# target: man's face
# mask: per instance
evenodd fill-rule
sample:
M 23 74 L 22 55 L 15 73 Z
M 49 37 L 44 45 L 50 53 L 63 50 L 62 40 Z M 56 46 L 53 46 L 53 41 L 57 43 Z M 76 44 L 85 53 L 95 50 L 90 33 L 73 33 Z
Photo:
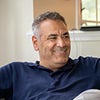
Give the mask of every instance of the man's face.
M 69 34 L 67 28 L 67 27 L 63 22 L 59 21 L 50 20 L 46 20 L 41 23 L 39 32 L 40 38 L 38 39 L 35 38 L 35 43 L 34 40 L 34 35 L 33 38 L 33 43 L 36 51 L 37 50 L 39 51 L 40 59 L 40 64 L 43 66 L 47 67 L 51 69 L 57 69 L 61 67 L 67 63 L 69 57 L 70 51 L 70 39 Z

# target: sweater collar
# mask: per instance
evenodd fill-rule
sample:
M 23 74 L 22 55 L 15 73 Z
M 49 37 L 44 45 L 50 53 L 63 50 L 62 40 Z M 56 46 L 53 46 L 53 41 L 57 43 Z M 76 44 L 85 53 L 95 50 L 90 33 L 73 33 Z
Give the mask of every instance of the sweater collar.
M 67 63 L 59 69 L 56 71 L 65 71 L 70 69 L 74 67 L 73 66 L 78 62 L 76 62 L 70 58 L 69 58 Z M 36 68 L 44 70 L 51 71 L 51 70 L 43 66 L 39 65 L 39 61 L 37 61 L 33 64 L 35 65 L 31 65 L 34 66 Z

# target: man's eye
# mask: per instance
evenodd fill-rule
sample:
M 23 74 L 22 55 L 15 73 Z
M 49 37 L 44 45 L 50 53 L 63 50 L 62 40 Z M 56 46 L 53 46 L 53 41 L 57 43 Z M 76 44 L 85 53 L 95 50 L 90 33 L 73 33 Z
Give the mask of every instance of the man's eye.
M 67 34 L 62 36 L 64 37 L 62 38 L 69 38 L 69 35 Z
M 58 37 L 54 36 L 50 36 L 49 38 L 48 36 L 48 40 L 54 40 Z

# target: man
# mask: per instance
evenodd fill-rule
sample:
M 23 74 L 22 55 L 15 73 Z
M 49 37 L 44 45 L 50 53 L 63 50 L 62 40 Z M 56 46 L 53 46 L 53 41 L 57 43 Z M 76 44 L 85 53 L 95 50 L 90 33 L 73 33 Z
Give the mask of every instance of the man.
M 74 60 L 69 57 L 71 45 L 70 42 L 70 38 L 68 30 L 67 25 L 64 18 L 59 13 L 55 12 L 47 12 L 43 14 L 42 14 L 35 19 L 32 25 L 33 31 L 32 41 L 33 43 L 34 49 L 39 52 L 40 57 L 40 61 L 35 62 L 37 63 L 21 62 L 14 62 L 7 65 L 6 65 L 0 69 L 0 98 L 3 97 L 7 99 L 5 100 L 72 100 L 82 92 L 89 89 L 100 89 L 100 59 L 97 58 L 87 57 L 86 58 L 80 57 L 78 59 L 74 59 Z

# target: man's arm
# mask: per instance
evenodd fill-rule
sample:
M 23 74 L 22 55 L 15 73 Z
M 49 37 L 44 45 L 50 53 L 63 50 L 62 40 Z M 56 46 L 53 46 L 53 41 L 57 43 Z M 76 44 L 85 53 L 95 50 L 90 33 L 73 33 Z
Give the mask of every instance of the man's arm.
M 14 76 L 12 76 L 11 65 L 9 64 L 0 68 L 0 98 L 4 98 L 8 96 L 8 94 L 9 96 L 12 91 L 11 89 L 12 85 L 12 78 L 10 78 Z

